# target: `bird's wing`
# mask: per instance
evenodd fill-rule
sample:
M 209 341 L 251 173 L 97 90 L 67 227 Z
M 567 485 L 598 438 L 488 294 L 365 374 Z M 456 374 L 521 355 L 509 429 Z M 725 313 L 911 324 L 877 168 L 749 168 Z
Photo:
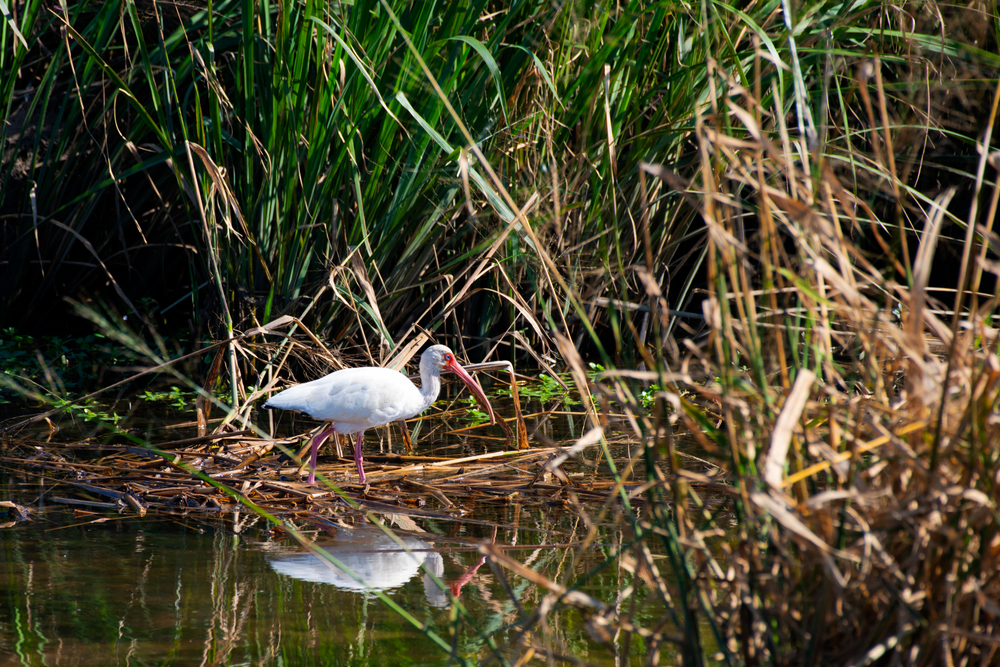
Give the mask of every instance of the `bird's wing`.
M 291 388 L 273 398 L 269 403 L 272 407 L 300 410 L 317 419 L 369 427 L 383 424 L 416 414 L 422 406 L 419 390 L 403 375 L 393 370 L 373 367 L 341 370 L 318 380 Z

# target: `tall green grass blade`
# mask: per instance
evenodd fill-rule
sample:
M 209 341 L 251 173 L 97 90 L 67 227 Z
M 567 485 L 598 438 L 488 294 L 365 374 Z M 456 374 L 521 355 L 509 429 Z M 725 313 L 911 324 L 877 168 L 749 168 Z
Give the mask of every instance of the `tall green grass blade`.
M 469 178 L 476 184 L 479 191 L 483 193 L 504 222 L 509 223 L 514 221 L 515 216 L 501 196 L 488 184 L 485 178 L 474 169 L 470 167 Z M 418 123 L 438 144 L 446 154 L 451 155 L 454 151 L 450 144 L 436 131 L 429 124 L 413 107 L 403 93 L 398 93 L 396 98 Z
M 483 43 L 470 36 L 464 35 L 459 35 L 448 39 L 464 42 L 474 49 L 486 65 L 489 70 L 497 89 L 497 98 L 501 107 L 504 117 L 505 123 L 509 125 L 510 122 L 508 117 L 505 97 L 499 68 L 496 61 Z
M 18 27 L 5 1 L 6 0 L 0 0 L 0 15 L 2 15 L 6 24 L 12 32 L 25 51 L 28 49 L 28 44 Z
M 355 52 L 339 34 L 334 28 L 327 24 L 317 17 L 310 17 L 315 22 L 332 36 L 355 64 L 359 73 L 361 74 L 377 98 L 379 103 L 389 116 L 398 122 L 398 120 L 386 104 L 380 93 L 376 84 L 369 73 L 366 66 Z
M 545 65 L 532 50 L 520 45 L 512 44 L 507 44 L 506 47 L 517 49 L 529 55 L 532 59 L 535 65 L 535 69 L 542 78 L 554 98 L 562 106 L 562 100 L 559 98 L 558 91 Z

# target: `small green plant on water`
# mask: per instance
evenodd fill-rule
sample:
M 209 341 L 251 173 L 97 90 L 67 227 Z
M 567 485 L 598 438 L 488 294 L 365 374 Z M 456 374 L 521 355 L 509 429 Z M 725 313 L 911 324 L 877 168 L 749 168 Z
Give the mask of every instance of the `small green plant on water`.
M 198 396 L 197 392 L 185 389 L 176 385 L 170 387 L 169 391 L 156 391 L 146 390 L 138 396 L 148 402 L 159 402 L 166 403 L 180 410 L 193 406 Z
M 519 384 L 519 397 L 536 399 L 540 402 L 545 403 L 560 397 L 566 405 L 578 405 L 582 402 L 574 398 L 564 389 L 562 385 L 549 375 L 540 373 L 536 383 L 524 384 Z M 644 409 L 651 410 L 658 394 L 662 389 L 658 384 L 652 384 L 640 393 L 640 400 Z M 591 362 L 586 372 L 588 379 L 592 382 L 596 382 L 597 376 L 606 370 L 603 365 Z M 499 397 L 511 397 L 512 393 L 509 387 L 496 390 L 495 395 Z M 572 381 L 571 374 L 566 373 L 559 376 L 569 385 Z M 592 400 L 597 402 L 597 396 L 591 395 Z
M 640 400 L 644 409 L 648 410 L 652 409 L 656 399 L 657 394 L 662 390 L 657 384 L 652 384 L 650 387 L 642 391 L 640 395 Z
M 88 423 L 97 422 L 104 422 L 117 424 L 122 420 L 122 416 L 114 412 L 107 412 L 95 399 L 88 399 L 80 403 L 71 404 L 70 400 L 56 396 L 51 402 L 52 407 L 65 409 L 65 412 L 83 420 Z
M 463 399 L 459 399 L 459 402 L 469 405 L 465 412 L 461 417 L 463 420 L 470 421 L 473 425 L 489 422 L 489 415 L 478 408 L 478 404 L 475 398 L 470 396 Z
M 520 397 L 531 398 L 536 398 L 542 402 L 546 402 L 552 399 L 553 396 L 558 396 L 566 393 L 555 379 L 545 374 L 540 374 L 537 383 L 525 384 L 519 384 L 518 392 Z M 511 397 L 512 393 L 511 388 L 507 387 L 498 390 L 496 395 L 500 396 Z
M 541 404 L 559 398 L 567 405 L 575 405 L 581 402 L 573 399 L 558 381 L 546 374 L 542 373 L 538 377 L 537 383 L 519 384 L 518 394 L 520 398 L 526 398 L 537 399 Z M 495 396 L 512 397 L 512 390 L 508 387 L 496 390 Z M 561 374 L 562 379 L 567 382 L 571 381 L 569 374 Z

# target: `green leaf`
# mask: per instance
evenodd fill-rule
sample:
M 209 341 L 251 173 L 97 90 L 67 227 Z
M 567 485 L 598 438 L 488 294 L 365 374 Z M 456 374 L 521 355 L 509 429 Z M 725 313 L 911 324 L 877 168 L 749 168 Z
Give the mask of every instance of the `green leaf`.
M 537 70 L 547 85 L 560 106 L 564 106 L 550 77 L 543 62 L 530 50 L 523 46 L 510 44 L 505 44 L 504 46 L 521 50 L 530 55 L 534 62 Z
M 501 74 L 498 66 L 492 55 L 483 43 L 470 36 L 460 35 L 448 39 L 464 42 L 473 48 L 483 60 L 490 72 L 495 83 L 505 122 L 508 126 L 510 123 L 507 113 L 505 97 L 502 86 Z
M 14 19 L 9 10 L 8 6 L 4 0 L 0 0 L 0 14 L 2 14 L 5 20 L 15 35 L 20 41 L 27 51 L 28 45 L 24 37 L 19 30 Z
M 508 223 L 513 222 L 515 216 L 500 196 L 472 166 L 475 159 L 470 155 L 469 177 L 477 186 L 504 221 Z M 433 129 L 430 125 L 411 105 L 402 91 L 396 94 L 397 101 L 408 111 L 420 125 L 438 144 L 447 155 L 454 150 L 443 136 Z
M 398 119 L 387 106 L 379 91 L 377 86 L 369 74 L 364 64 L 347 42 L 329 25 L 317 17 L 309 17 L 327 31 L 341 46 L 355 64 L 362 75 L 378 99 L 380 104 L 387 114 L 402 127 L 402 123 L 399 123 Z

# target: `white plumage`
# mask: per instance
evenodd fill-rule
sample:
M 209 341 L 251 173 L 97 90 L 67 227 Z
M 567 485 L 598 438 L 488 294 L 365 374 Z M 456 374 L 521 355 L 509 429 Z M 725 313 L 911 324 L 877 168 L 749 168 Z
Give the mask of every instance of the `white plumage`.
M 313 381 L 294 386 L 275 395 L 265 403 L 264 408 L 296 410 L 315 418 L 332 423 L 313 438 L 310 462 L 309 484 L 315 483 L 315 467 L 320 444 L 332 433 L 357 434 L 355 445 L 355 459 L 361 484 L 365 482 L 361 451 L 363 433 L 367 429 L 410 418 L 422 413 L 436 400 L 440 390 L 440 374 L 442 370 L 451 370 L 465 382 L 487 410 L 493 424 L 495 419 L 492 409 L 483 391 L 467 372 L 458 364 L 452 351 L 444 345 L 436 345 L 425 349 L 420 362 L 421 387 L 417 388 L 406 376 L 394 370 L 378 367 L 343 369 Z

